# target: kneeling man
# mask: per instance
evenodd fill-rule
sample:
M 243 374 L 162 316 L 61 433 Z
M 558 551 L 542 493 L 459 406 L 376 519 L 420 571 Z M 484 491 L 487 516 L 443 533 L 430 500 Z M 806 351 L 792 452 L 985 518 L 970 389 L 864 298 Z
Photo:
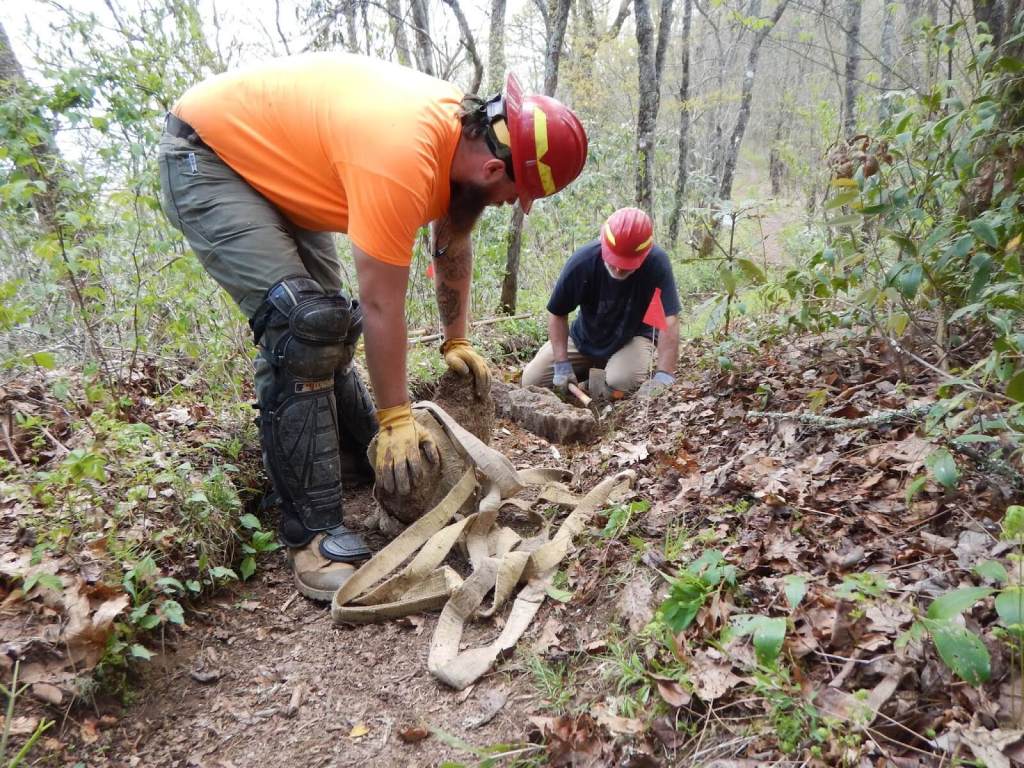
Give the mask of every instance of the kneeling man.
M 564 266 L 547 305 L 549 316 L 549 339 L 525 369 L 522 379 L 523 386 L 536 385 L 565 391 L 568 383 L 587 378 L 590 367 L 605 368 L 607 386 L 618 393 L 633 392 L 642 386 L 646 395 L 673 384 L 678 354 L 678 326 L 679 298 L 668 255 L 653 242 L 653 225 L 647 214 L 636 208 L 622 208 L 611 215 L 604 224 L 599 238 L 580 247 Z M 659 324 L 663 317 L 665 328 L 658 333 L 655 366 L 652 373 L 651 359 L 655 352 L 654 329 L 647 321 Z M 570 329 L 568 315 L 579 307 L 579 312 Z

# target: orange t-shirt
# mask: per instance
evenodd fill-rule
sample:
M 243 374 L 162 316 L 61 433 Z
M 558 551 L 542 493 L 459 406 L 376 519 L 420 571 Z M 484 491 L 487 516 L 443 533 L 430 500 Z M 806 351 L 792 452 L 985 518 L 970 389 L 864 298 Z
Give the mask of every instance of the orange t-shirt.
M 463 94 L 455 85 L 397 65 L 350 54 L 316 53 L 284 58 L 212 78 L 188 90 L 173 108 L 174 114 L 191 125 L 203 140 L 231 167 L 297 225 L 309 230 L 346 232 L 355 245 L 382 262 L 407 267 L 418 228 L 446 214 L 450 199 L 449 174 L 461 132 L 458 111 Z

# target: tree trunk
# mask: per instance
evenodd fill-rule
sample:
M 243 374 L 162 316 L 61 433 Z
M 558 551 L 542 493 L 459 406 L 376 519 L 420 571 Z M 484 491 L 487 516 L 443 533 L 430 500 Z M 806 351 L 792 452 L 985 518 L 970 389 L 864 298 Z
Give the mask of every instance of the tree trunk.
M 387 0 L 387 5 L 389 16 L 389 26 L 395 45 L 398 62 L 404 66 L 411 66 L 412 58 L 405 29 L 405 24 L 400 0 Z
M 678 96 L 679 109 L 678 167 L 674 195 L 674 202 L 669 221 L 669 247 L 675 247 L 678 238 L 679 225 L 683 204 L 685 200 L 688 177 L 689 135 L 691 118 L 689 100 L 690 78 L 690 35 L 692 19 L 692 0 L 683 0 L 683 26 L 680 44 L 682 49 L 681 78 Z
M 861 0 L 845 0 L 846 47 L 846 53 L 844 91 L 843 124 L 846 137 L 852 137 L 856 132 L 856 110 L 857 82 L 859 59 L 859 45 L 862 10 Z
M 455 16 L 460 29 L 463 44 L 468 54 L 473 67 L 473 77 L 467 93 L 474 94 L 479 93 L 480 88 L 483 77 L 483 64 L 478 53 L 474 37 L 458 0 L 442 0 L 445 4 L 449 6 Z
M 414 36 L 416 44 L 415 51 L 417 66 L 420 70 L 430 75 L 435 75 L 435 70 L 432 49 L 432 41 L 430 33 L 429 18 L 426 0 L 411 0 L 410 4 L 412 12 L 414 28 Z
M 586 83 L 593 79 L 594 62 L 599 41 L 596 19 L 592 0 L 577 0 L 576 7 L 583 24 L 584 30 L 579 46 L 578 63 L 578 72 Z
M 621 0 L 621 2 L 616 16 L 608 30 L 606 37 L 613 40 L 618 37 L 622 26 L 628 16 L 632 0 Z
M 779 4 L 770 18 L 770 23 L 758 31 L 751 45 L 743 78 L 739 114 L 731 137 L 719 192 L 720 200 L 726 200 L 731 198 L 735 170 L 740 148 L 750 116 L 753 89 L 761 47 L 770 32 L 778 22 L 789 4 L 789 0 L 780 0 Z
M 549 96 L 554 96 L 557 87 L 559 66 L 570 7 L 570 0 L 550 0 L 547 16 L 548 37 L 546 44 L 544 83 L 544 93 Z M 518 286 L 518 273 L 521 259 L 522 239 L 522 228 L 525 216 L 518 204 L 513 209 L 508 237 L 505 273 L 503 277 L 500 302 L 502 312 L 513 315 L 516 309 Z
M 492 0 L 489 36 L 488 43 L 488 94 L 492 95 L 499 92 L 503 88 L 505 72 L 504 31 L 506 8 L 506 0 Z
M 503 277 L 500 299 L 500 308 L 503 313 L 510 315 L 514 314 L 516 310 L 518 286 L 518 273 L 520 264 L 522 245 L 522 231 L 525 215 L 520 206 L 516 203 L 512 213 L 507 239 L 507 253 L 505 273 Z
M 660 86 L 665 60 L 674 19 L 674 0 L 661 0 L 660 7 L 660 14 L 655 55 L 655 72 L 660 94 Z
M 882 92 L 882 97 L 879 102 L 879 118 L 883 120 L 887 119 L 891 112 L 889 95 L 892 85 L 892 77 L 895 65 L 895 16 L 893 10 L 886 5 L 883 9 L 883 16 L 881 34 L 881 68 L 880 85 Z
M 639 95 L 636 142 L 637 161 L 636 174 L 636 205 L 653 217 L 653 166 L 655 146 L 655 132 L 659 100 L 653 21 L 651 17 L 649 0 L 634 0 L 635 19 L 638 57 Z
M 344 0 L 343 12 L 345 17 L 348 38 L 346 46 L 350 53 L 360 53 L 358 42 L 357 27 L 357 17 L 355 0 Z
M 59 228 L 59 214 L 65 193 L 67 172 L 61 155 L 53 137 L 52 128 L 44 117 L 32 106 L 21 112 L 26 123 L 34 123 L 32 132 L 38 135 L 39 141 L 31 145 L 29 150 L 33 162 L 24 164 L 23 169 L 30 180 L 42 183 L 46 188 L 32 196 L 32 205 L 40 223 L 45 230 L 56 233 Z M 2 23 L 0 23 L 0 98 L 6 101 L 16 98 L 27 87 L 27 81 Z
M 572 0 L 550 0 L 550 8 L 548 16 L 550 20 L 546 50 L 545 61 L 544 94 L 554 96 L 557 88 L 560 60 L 568 20 L 568 16 Z

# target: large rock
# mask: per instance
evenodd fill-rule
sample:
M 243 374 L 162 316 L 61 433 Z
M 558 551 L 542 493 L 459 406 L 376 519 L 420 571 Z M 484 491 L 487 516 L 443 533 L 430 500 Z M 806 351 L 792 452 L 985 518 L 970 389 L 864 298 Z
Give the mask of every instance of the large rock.
M 598 422 L 591 411 L 565 404 L 551 391 L 536 386 L 524 387 L 510 386 L 495 380 L 492 384 L 492 392 L 496 414 L 515 422 L 524 428 L 554 443 L 589 442 L 597 436 Z

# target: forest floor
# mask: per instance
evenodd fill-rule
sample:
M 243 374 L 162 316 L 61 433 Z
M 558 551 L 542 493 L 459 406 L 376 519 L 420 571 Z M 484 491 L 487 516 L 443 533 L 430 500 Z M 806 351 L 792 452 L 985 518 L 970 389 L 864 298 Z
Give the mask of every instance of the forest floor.
M 128 601 L 117 594 L 118 574 L 89 575 L 91 560 L 68 543 L 55 570 L 64 582 L 64 604 L 39 582 L 26 591 L 12 569 L 32 550 L 28 497 L 5 485 L 0 530 L 6 568 L 0 576 L 0 617 L 7 670 L 17 655 L 37 676 L 8 723 L 18 744 L 43 718 L 56 721 L 32 749 L 28 765 L 235 767 L 260 765 L 693 765 L 738 768 L 765 765 L 938 766 L 972 761 L 998 767 L 1024 764 L 1023 705 L 1018 643 L 998 623 L 991 597 L 1013 569 L 1014 546 L 1000 538 L 1000 519 L 1015 496 L 1005 479 L 956 455 L 952 470 L 963 476 L 959 491 L 939 484 L 950 467 L 933 459 L 941 445 L 925 437 L 918 406 L 930 404 L 938 382 L 931 369 L 901 367 L 885 350 L 853 331 L 790 338 L 733 354 L 730 371 L 705 363 L 710 346 L 688 344 L 677 385 L 653 401 L 626 401 L 610 407 L 599 443 L 555 447 L 509 423 L 499 422 L 497 446 L 518 466 L 556 465 L 572 470 L 576 491 L 627 467 L 639 473 L 632 499 L 605 510 L 562 567 L 555 599 L 548 599 L 513 655 L 465 692 L 451 692 L 429 675 L 426 658 L 436 614 L 353 628 L 333 626 L 327 608 L 297 596 L 280 552 L 263 554 L 250 581 L 231 581 L 187 604 L 182 622 L 165 623 L 144 643 L 154 656 L 104 686 L 75 689 L 66 673 L 45 677 L 40 659 L 83 659 L 68 583 L 89 583 L 93 630 L 106 628 L 98 614 L 126 611 Z M 972 587 L 949 607 L 950 634 L 975 633 L 990 659 L 990 672 L 969 685 L 954 675 L 932 638 L 945 639 L 928 606 L 957 588 Z M 854 420 L 881 411 L 905 416 L 852 429 L 827 420 Z M 488 642 L 500 631 L 501 619 L 474 624 L 469 642 Z M 966 642 L 951 659 L 968 677 L 978 649 Z M 373 504 L 365 489 L 346 502 L 350 522 Z M 217 434 L 218 420 L 201 412 L 186 431 Z M 802 415 L 803 420 L 758 416 L 764 410 Z M 30 448 L 15 440 L 24 463 Z

